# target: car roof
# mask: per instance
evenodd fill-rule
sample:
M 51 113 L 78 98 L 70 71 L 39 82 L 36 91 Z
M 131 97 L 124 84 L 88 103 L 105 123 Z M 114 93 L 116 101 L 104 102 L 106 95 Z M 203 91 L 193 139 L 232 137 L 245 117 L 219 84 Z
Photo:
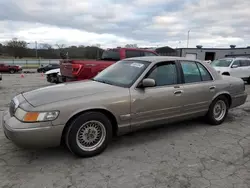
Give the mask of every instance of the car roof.
M 195 61 L 201 62 L 202 61 L 195 59 L 197 60 L 195 60 L 188 58 L 184 57 L 170 56 L 145 56 L 141 57 L 137 57 L 127 58 L 124 60 L 135 60 L 148 61 L 153 63 L 157 62 L 166 61 L 173 61 L 180 60 Z
M 217 60 L 222 60 L 225 59 L 223 60 L 229 59 L 233 60 L 234 59 L 245 59 L 250 60 L 250 58 L 248 57 L 228 57 L 224 58 L 221 58 Z

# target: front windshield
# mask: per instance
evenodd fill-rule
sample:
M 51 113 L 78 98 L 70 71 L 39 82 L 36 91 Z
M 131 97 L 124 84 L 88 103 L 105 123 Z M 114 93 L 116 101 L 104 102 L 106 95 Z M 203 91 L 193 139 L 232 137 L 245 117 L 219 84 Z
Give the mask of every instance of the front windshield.
M 92 79 L 95 81 L 97 81 L 113 85 L 124 87 L 130 87 L 142 73 L 148 66 L 151 63 L 147 61 L 129 60 L 121 60 L 116 63 L 112 64 L 112 65 L 105 69 Z
M 219 59 L 221 60 L 216 60 L 211 63 L 212 66 L 217 67 L 229 67 L 232 61 L 232 59 Z
M 120 56 L 119 51 L 118 49 L 110 49 L 112 50 L 107 50 L 103 52 L 101 59 L 104 60 L 120 60 Z

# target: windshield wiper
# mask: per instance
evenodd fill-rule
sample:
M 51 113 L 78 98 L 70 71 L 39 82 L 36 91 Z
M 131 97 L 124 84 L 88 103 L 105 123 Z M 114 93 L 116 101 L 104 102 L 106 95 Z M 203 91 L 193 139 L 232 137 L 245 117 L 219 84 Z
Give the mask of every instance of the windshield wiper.
M 107 81 L 104 80 L 101 80 L 91 79 L 94 81 L 107 84 L 111 85 L 115 85 L 111 82 Z

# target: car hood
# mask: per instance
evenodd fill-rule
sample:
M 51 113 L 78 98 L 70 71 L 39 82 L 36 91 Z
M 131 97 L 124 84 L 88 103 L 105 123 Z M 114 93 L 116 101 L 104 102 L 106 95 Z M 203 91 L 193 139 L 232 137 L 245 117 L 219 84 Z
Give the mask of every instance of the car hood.
M 215 70 L 219 73 L 227 72 L 231 69 L 228 67 L 214 67 Z
M 46 87 L 22 93 L 23 97 L 33 106 L 35 107 L 51 103 L 60 101 L 65 100 L 82 97 L 92 95 L 98 94 L 102 94 L 105 92 L 118 92 L 118 90 L 121 90 L 126 89 L 121 87 L 106 84 L 94 81 L 88 80 L 86 81 L 79 81 L 67 83 L 60 84 Z
M 60 68 L 56 68 L 58 69 L 53 69 L 46 72 L 45 71 L 45 75 L 49 74 L 58 73 L 60 72 Z

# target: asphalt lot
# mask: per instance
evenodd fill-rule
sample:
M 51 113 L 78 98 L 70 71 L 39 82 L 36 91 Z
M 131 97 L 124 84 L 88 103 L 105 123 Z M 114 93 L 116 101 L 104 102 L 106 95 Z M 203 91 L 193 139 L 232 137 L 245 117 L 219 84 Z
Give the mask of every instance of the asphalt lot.
M 209 188 L 246 188 L 250 186 L 250 102 L 242 106 L 230 111 L 229 115 L 225 123 L 219 126 L 210 126 L 199 120 L 195 120 L 142 131 L 116 138 L 105 152 L 98 156 L 93 158 L 81 159 L 77 158 L 62 147 L 40 150 L 26 150 L 17 147 L 5 138 L 0 125 L 0 187 L 5 188 L 14 187 L 27 188 L 49 188 L 53 187 L 68 188 L 102 188 L 106 187 L 115 188 Z M 22 79 L 19 74 L 11 75 L 5 74 L 0 84 L 0 111 L 6 110 L 9 102 L 17 93 L 49 85 L 41 74 L 28 74 Z M 250 86 L 246 84 L 246 90 L 250 95 Z

